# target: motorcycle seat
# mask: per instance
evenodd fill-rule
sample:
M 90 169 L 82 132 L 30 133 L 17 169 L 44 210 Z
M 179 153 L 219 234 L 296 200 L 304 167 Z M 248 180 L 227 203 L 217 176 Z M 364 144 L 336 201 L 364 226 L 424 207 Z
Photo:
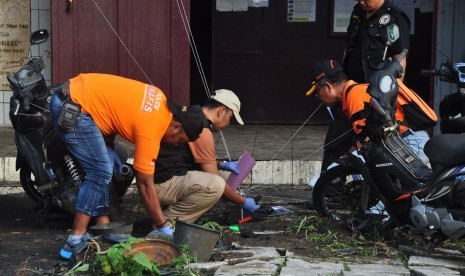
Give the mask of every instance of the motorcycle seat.
M 465 134 L 442 134 L 440 135 L 434 136 L 425 144 L 424 151 L 428 157 L 432 166 L 433 171 L 437 173 L 451 167 L 456 166 L 461 164 L 465 164 Z

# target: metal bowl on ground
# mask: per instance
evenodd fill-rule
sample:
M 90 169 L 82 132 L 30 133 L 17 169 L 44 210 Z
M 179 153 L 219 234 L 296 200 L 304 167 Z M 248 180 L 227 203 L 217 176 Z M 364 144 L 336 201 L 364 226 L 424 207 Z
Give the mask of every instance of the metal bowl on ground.
M 159 268 L 163 269 L 172 267 L 171 262 L 182 254 L 178 246 L 168 241 L 159 239 L 145 239 L 138 243 L 131 243 L 131 250 L 125 250 L 125 254 L 134 256 L 140 253 L 145 253 L 150 260 L 158 264 L 159 264 Z
M 118 234 L 131 234 L 131 233 L 133 229 L 133 223 L 132 223 L 124 221 L 122 222 L 112 222 L 104 224 L 98 224 L 93 226 L 89 228 L 89 232 L 95 236 L 99 235 Z

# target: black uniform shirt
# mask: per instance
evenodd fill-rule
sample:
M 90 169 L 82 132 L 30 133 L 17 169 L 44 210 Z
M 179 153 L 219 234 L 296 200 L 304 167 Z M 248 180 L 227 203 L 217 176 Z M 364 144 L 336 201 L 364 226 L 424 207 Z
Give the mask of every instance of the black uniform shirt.
M 380 65 L 384 64 L 383 58 L 386 45 L 387 31 L 387 27 L 395 23 L 399 28 L 399 38 L 387 49 L 385 62 L 388 58 L 401 53 L 404 49 L 408 50 L 409 46 L 410 32 L 410 22 L 407 16 L 400 9 L 393 5 L 390 1 L 386 0 L 382 6 L 368 19 L 366 19 L 366 13 L 361 8 L 359 4 L 355 5 L 351 17 L 346 40 L 347 44 L 346 57 L 344 61 L 344 68 L 350 79 L 354 80 L 361 83 L 367 83 L 373 72 L 380 69 Z

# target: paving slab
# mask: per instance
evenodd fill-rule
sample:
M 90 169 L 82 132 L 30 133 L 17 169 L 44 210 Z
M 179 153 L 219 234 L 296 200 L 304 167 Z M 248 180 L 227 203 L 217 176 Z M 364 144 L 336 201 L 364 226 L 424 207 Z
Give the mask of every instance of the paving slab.
M 219 262 L 210 262 L 192 263 L 186 266 L 193 271 L 197 271 L 201 273 L 203 274 L 201 275 L 212 275 L 222 266 L 228 265 L 228 261 L 223 261 Z
M 452 270 L 444 267 L 424 266 L 409 266 L 409 268 L 412 272 L 412 276 L 432 276 L 443 275 L 445 276 L 460 275 L 462 274 L 458 271 Z
M 225 266 L 221 266 L 214 274 L 216 276 L 235 276 L 258 275 L 275 275 L 275 274 L 279 267 L 284 261 L 284 259 L 276 259 L 269 261 L 253 260 L 238 264 L 234 265 Z
M 402 266 L 397 265 L 375 264 L 348 264 L 347 266 L 349 270 L 342 273 L 345 275 L 374 275 L 376 274 L 384 276 L 391 275 L 410 275 L 410 271 L 406 268 Z
M 269 260 L 283 258 L 274 247 L 242 247 L 241 249 L 237 250 L 222 251 L 217 254 L 217 258 L 220 259 L 230 260 L 229 263 L 238 263 L 247 261 L 252 259 L 268 261 Z
M 465 262 L 462 260 L 454 260 L 446 259 L 434 258 L 418 256 L 411 256 L 408 261 L 408 266 L 426 266 L 443 267 L 455 270 L 465 270 Z
M 321 262 L 310 262 L 300 259 L 294 258 L 290 258 L 292 259 L 288 259 L 285 266 L 281 268 L 281 271 L 279 275 L 285 276 L 289 276 L 293 275 L 297 276 L 318 275 L 340 275 L 345 269 L 343 263 Z

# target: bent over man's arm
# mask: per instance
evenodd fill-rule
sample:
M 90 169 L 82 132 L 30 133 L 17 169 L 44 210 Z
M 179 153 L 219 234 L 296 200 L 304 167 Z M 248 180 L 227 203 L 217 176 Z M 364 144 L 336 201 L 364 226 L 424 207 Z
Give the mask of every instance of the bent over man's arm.
M 147 174 L 141 173 L 135 170 L 136 183 L 140 197 L 154 225 L 160 225 L 166 220 L 160 206 L 160 203 L 158 195 L 156 191 L 154 182 L 154 178 L 153 174 Z

